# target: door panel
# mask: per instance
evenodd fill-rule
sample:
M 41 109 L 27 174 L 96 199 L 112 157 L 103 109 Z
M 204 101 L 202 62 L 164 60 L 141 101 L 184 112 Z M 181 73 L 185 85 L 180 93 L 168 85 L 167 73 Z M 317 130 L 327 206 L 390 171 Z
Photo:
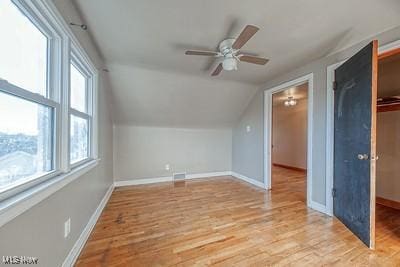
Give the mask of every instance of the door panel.
M 374 248 L 375 212 L 375 134 L 376 130 L 377 54 L 377 40 L 369 44 L 339 67 L 335 72 L 334 123 L 334 196 L 333 202 L 334 208 L 334 215 L 342 222 L 369 247 Z

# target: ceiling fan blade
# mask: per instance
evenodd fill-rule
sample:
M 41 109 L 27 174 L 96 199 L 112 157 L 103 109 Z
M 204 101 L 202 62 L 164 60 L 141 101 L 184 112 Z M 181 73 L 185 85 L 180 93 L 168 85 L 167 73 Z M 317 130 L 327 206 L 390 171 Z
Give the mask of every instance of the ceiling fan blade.
M 216 56 L 220 53 L 217 52 L 211 51 L 201 51 L 193 50 L 189 50 L 184 53 L 187 55 L 191 55 L 208 56 Z
M 239 58 L 239 60 L 244 62 L 256 64 L 261 65 L 265 65 L 269 60 L 269 59 L 253 56 L 247 55 L 240 55 Z
M 243 47 L 243 46 L 259 29 L 258 27 L 251 25 L 247 25 L 237 38 L 232 46 L 233 49 L 239 49 Z
M 222 63 L 218 64 L 218 65 L 214 71 L 213 70 L 212 76 L 216 76 L 219 75 L 223 68 Z

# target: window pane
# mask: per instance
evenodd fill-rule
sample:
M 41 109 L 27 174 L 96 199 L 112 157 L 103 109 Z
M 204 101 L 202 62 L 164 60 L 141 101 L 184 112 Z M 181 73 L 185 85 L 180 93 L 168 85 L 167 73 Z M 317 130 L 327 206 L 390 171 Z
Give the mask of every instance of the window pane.
M 71 65 L 71 86 L 71 107 L 82 112 L 86 112 L 87 111 L 86 80 L 84 75 L 72 64 Z
M 70 140 L 70 158 L 71 164 L 82 160 L 88 157 L 88 121 L 79 117 L 71 115 L 71 119 Z
M 47 96 L 46 84 L 47 78 L 47 37 L 35 27 L 29 19 L 23 15 L 17 7 L 9 0 L 0 0 L 0 31 L 1 35 L 0 50 L 0 78 L 7 80 L 8 82 L 27 90 Z
M 52 155 L 53 147 L 53 118 L 52 120 L 53 109 L 0 92 L 0 192 L 40 176 L 53 169 L 53 159 Z

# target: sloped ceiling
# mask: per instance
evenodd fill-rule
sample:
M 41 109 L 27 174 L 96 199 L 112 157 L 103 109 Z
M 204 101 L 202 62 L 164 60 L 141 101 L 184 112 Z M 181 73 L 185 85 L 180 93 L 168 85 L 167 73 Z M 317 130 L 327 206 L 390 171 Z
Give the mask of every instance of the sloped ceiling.
M 245 109 L 246 103 L 254 92 L 253 87 L 235 82 L 208 79 L 192 75 L 184 75 L 172 72 L 153 70 L 131 66 L 111 65 L 111 83 L 117 85 L 114 97 L 114 103 L 117 123 L 169 127 L 193 127 L 197 128 L 220 127 L 230 127 Z
M 74 0 L 104 58 L 110 71 L 115 101 L 115 116 L 117 123 L 179 127 L 213 127 L 217 125 L 231 125 L 238 118 L 259 85 L 273 77 L 306 63 L 349 46 L 376 34 L 400 25 L 400 2 L 396 0 L 338 0 L 334 1 L 322 0 L 250 0 L 246 1 L 218 0 L 199 0 L 195 1 L 179 0 L 119 0 L 115 1 L 103 0 Z M 244 63 L 239 64 L 239 70 L 235 72 L 224 72 L 218 77 L 209 77 L 214 63 L 208 57 L 184 56 L 185 49 L 200 49 L 215 50 L 219 42 L 225 38 L 237 36 L 246 24 L 255 24 L 261 29 L 243 48 L 243 52 L 249 52 L 268 57 L 271 61 L 265 66 L 258 66 Z

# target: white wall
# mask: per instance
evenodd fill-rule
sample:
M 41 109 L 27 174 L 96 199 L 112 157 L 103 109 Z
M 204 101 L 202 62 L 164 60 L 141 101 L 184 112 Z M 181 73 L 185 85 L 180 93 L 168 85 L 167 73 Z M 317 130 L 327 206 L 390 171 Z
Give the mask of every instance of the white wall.
M 190 129 L 168 128 L 125 126 L 114 126 L 114 177 L 115 181 L 171 176 L 173 172 L 185 172 L 189 174 L 193 174 L 211 172 L 230 171 L 231 167 L 232 129 Z M 165 164 L 170 164 L 170 171 L 165 170 Z
M 377 118 L 377 155 L 379 155 L 379 159 L 377 162 L 377 169 L 376 194 L 380 197 L 400 202 L 400 166 L 399 162 L 400 156 L 400 111 L 393 111 L 391 112 L 379 112 Z
M 273 132 L 272 136 L 273 140 L 272 161 L 275 164 L 279 164 L 298 168 L 307 169 L 307 99 L 299 100 L 296 106 L 286 107 L 282 104 L 273 107 Z
M 99 156 L 101 160 L 98 166 L 75 180 L 52 195 L 17 217 L 0 228 L 0 255 L 21 255 L 38 257 L 39 261 L 38 266 L 60 266 L 70 251 L 110 186 L 113 182 L 112 176 L 113 170 L 112 128 L 110 94 L 110 86 L 106 75 L 100 72 L 99 85 Z M 102 67 L 102 61 L 86 32 L 73 29 L 77 37 L 98 68 Z M 80 18 L 70 1 L 56 0 L 55 4 L 67 21 L 79 22 Z M 67 239 L 63 238 L 64 222 L 71 217 L 71 233 Z

